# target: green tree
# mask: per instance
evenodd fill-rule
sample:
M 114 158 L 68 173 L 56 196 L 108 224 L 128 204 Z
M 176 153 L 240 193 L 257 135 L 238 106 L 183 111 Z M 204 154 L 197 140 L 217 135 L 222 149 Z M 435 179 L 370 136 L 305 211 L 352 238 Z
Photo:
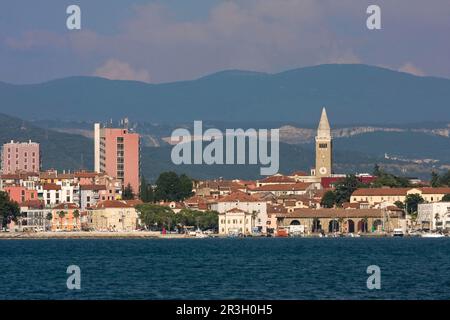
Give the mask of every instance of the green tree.
M 141 222 L 146 226 L 151 229 L 155 228 L 159 230 L 164 227 L 164 228 L 169 229 L 173 226 L 177 219 L 175 214 L 169 207 L 152 204 L 147 203 L 140 205 L 136 206 L 136 210 L 138 211 Z
M 17 222 L 17 217 L 18 219 L 21 215 L 20 208 L 16 202 L 10 200 L 9 196 L 6 192 L 0 191 L 0 224 L 2 228 L 6 228 L 7 224 L 8 224 L 12 221 Z
M 335 192 L 331 191 L 327 191 L 323 196 L 320 203 L 322 207 L 327 208 L 333 208 L 336 203 L 336 196 Z
M 358 180 L 358 179 L 355 175 L 351 174 L 352 175 L 347 175 L 344 179 L 336 183 L 334 192 L 335 194 L 335 202 L 338 206 L 342 206 L 343 203 L 351 201 L 350 200 L 351 196 L 355 190 L 365 185 Z
M 382 173 L 382 172 L 379 165 L 377 164 L 375 164 L 373 171 L 373 175 L 377 177 L 383 174 Z
M 440 177 L 438 173 L 432 170 L 431 175 L 430 183 L 432 187 L 439 187 L 441 186 Z
M 396 176 L 392 174 L 388 173 L 384 171 L 377 165 L 375 165 L 373 172 L 373 174 L 377 177 L 374 182 L 372 182 L 371 186 L 377 188 L 386 186 L 393 187 L 410 187 L 411 185 L 408 179 L 403 177 Z
M 405 207 L 404 203 L 400 201 L 395 201 L 394 204 L 397 208 L 402 209 L 406 208 Z
M 73 211 L 73 217 L 75 218 L 77 226 L 78 226 L 79 222 L 78 224 L 79 221 L 80 213 L 78 209 L 77 209 Z
M 149 203 L 154 202 L 154 195 L 153 188 L 151 184 L 147 183 L 145 177 L 142 177 L 141 181 L 140 190 L 140 199 L 145 203 Z
M 449 170 L 441 176 L 440 177 L 439 182 L 441 186 L 450 186 L 450 170 Z
M 187 175 L 183 174 L 182 173 L 179 177 L 180 183 L 180 200 L 183 200 L 192 196 L 193 194 L 192 190 L 193 186 L 193 182 L 192 181 Z
M 179 176 L 174 172 L 162 172 L 156 182 L 156 186 L 154 196 L 155 200 L 172 201 L 180 201 L 192 196 L 192 180 L 183 174 Z
M 122 195 L 122 199 L 125 200 L 130 200 L 134 199 L 135 196 L 132 188 L 130 184 L 128 184 L 123 191 Z
M 425 202 L 421 195 L 417 194 L 408 194 L 405 199 L 405 205 L 407 212 L 413 216 L 415 216 L 417 215 L 418 205 Z
M 442 201 L 443 202 L 450 202 L 450 194 L 447 194 L 443 196 Z
M 145 203 L 149 202 L 148 199 L 148 185 L 144 176 L 141 177 L 140 186 L 140 194 L 139 196 L 140 200 L 144 202 Z
M 208 229 L 218 229 L 219 214 L 215 211 L 204 211 L 206 212 L 195 210 L 188 209 L 184 209 L 176 214 L 177 220 L 177 224 L 181 227 L 190 226 L 194 226 L 199 228 L 203 230 Z
M 60 229 L 64 228 L 63 227 L 63 221 L 62 223 L 64 216 L 65 218 L 66 212 L 62 210 L 58 213 L 58 214 L 60 222 Z

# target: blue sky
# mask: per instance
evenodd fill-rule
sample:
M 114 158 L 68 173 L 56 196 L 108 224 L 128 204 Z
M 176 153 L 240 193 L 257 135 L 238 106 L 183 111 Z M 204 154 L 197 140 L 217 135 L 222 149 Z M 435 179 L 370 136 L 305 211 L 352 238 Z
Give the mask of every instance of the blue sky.
M 405 0 L 387 1 L 351 0 L 247 0 L 243 1 L 223 0 L 121 0 L 86 0 L 82 1 L 50 0 L 30 1 L 3 1 L 0 12 L 0 81 L 12 83 L 34 83 L 75 75 L 101 76 L 113 79 L 131 79 L 154 83 L 193 79 L 208 74 L 226 69 L 242 69 L 269 72 L 277 72 L 293 68 L 328 63 L 362 63 L 380 66 L 416 74 L 450 78 L 450 2 L 446 0 Z M 82 12 L 82 31 L 70 31 L 66 29 L 66 7 L 71 4 L 80 5 Z M 382 10 L 382 30 L 370 31 L 366 28 L 366 9 L 369 4 L 379 4 Z

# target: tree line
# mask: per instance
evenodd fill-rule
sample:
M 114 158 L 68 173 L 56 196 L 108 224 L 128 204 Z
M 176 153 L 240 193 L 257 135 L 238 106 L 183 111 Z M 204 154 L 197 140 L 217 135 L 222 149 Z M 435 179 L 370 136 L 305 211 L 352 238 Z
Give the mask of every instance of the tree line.
M 8 224 L 12 222 L 12 221 L 17 222 L 17 220 L 21 215 L 20 209 L 17 203 L 13 201 L 10 200 L 8 193 L 4 192 L 5 191 L 0 191 L 0 229 L 5 229 Z
M 193 186 L 193 182 L 187 175 L 183 174 L 179 175 L 174 172 L 162 172 L 156 181 L 154 186 L 146 181 L 145 177 L 141 177 L 141 182 L 140 199 L 145 203 L 152 203 L 160 201 L 181 201 L 192 196 L 193 194 L 192 190 Z
M 167 230 L 172 230 L 176 229 L 180 232 L 187 226 L 199 228 L 203 230 L 210 229 L 218 229 L 218 212 L 214 211 L 207 211 L 203 212 L 198 210 L 184 209 L 177 213 L 174 212 L 171 208 L 149 203 L 136 206 L 141 222 L 150 230 L 161 230 L 164 228 Z

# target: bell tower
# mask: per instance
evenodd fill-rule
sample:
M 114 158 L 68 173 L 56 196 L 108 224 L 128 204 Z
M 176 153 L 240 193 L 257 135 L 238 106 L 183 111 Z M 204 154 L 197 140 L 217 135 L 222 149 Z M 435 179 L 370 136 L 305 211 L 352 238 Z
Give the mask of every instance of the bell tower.
M 330 125 L 327 116 L 326 110 L 327 109 L 323 108 L 319 124 L 317 131 L 316 142 L 316 159 L 315 172 L 317 177 L 327 177 L 331 176 L 332 172 L 332 139 Z

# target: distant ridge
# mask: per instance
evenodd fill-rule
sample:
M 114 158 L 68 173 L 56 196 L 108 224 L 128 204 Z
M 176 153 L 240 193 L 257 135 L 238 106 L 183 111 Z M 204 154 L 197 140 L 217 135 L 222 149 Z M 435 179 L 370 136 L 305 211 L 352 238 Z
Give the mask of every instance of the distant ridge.
M 379 124 L 393 123 L 398 124 L 432 121 L 449 121 L 450 95 L 450 79 L 416 76 L 383 68 L 357 64 L 345 65 L 330 64 L 302 68 L 271 74 L 250 71 L 232 70 L 218 72 L 195 80 L 158 84 L 150 84 L 134 81 L 115 81 L 93 77 L 72 77 L 31 85 L 13 85 L 0 83 L 1 111 L 29 119 L 98 120 L 128 116 L 131 120 L 181 122 L 196 120 L 244 121 L 295 121 L 301 123 L 313 123 L 318 119 L 322 107 L 326 105 L 331 125 L 364 123 Z

